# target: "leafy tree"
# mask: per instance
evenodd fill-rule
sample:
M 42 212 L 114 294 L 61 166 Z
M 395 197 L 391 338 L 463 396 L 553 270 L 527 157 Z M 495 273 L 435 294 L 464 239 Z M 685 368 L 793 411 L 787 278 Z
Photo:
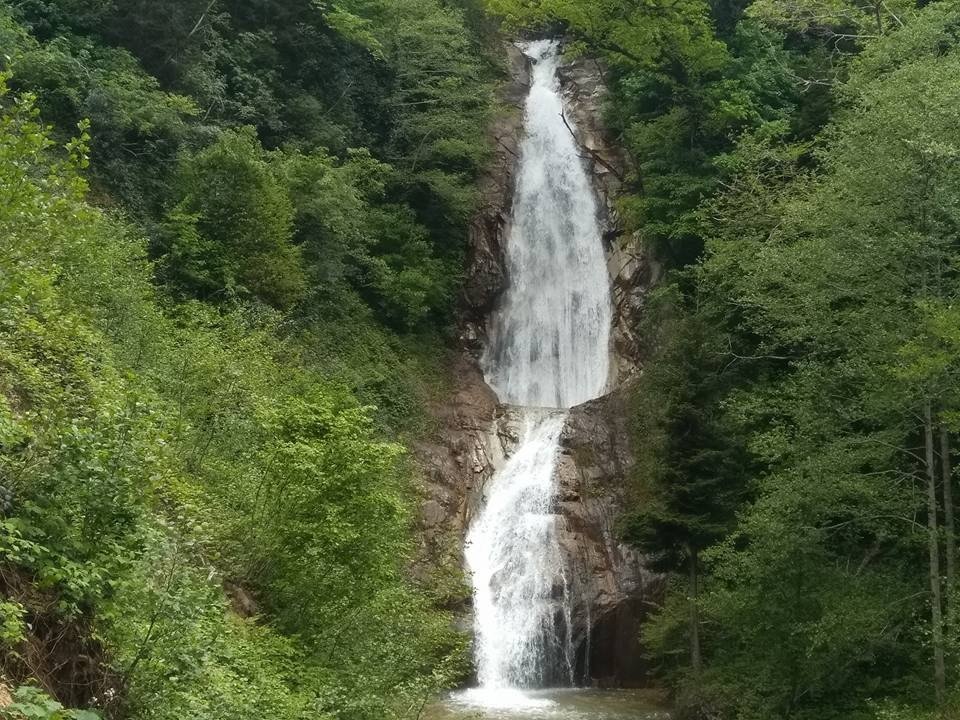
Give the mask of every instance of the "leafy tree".
M 802 0 L 798 2 L 791 0 L 756 0 L 748 10 L 751 14 L 768 22 L 794 30 L 826 37 L 839 49 L 870 38 L 879 36 L 892 29 L 903 27 L 903 20 L 917 5 L 910 0 L 869 0 L 865 3 L 846 0 Z
M 731 397 L 728 411 L 752 433 L 751 450 L 767 469 L 759 474 L 758 500 L 745 508 L 731 537 L 706 554 L 717 584 L 703 604 L 719 631 L 712 661 L 722 687 L 751 667 L 763 667 L 764 682 L 740 690 L 739 712 L 771 717 L 853 712 L 863 697 L 876 696 L 880 679 L 922 673 L 931 678 L 926 695 L 904 688 L 916 700 L 946 703 L 945 638 L 940 606 L 941 501 L 934 443 L 937 415 L 950 401 L 941 379 L 956 360 L 928 344 L 924 309 L 935 298 L 952 303 L 956 220 L 951 209 L 958 191 L 952 147 L 958 137 L 955 117 L 940 109 L 955 102 L 954 52 L 911 59 L 875 78 L 852 77 L 849 109 L 834 123 L 817 155 L 822 167 L 816 179 L 798 179 L 765 203 L 764 177 L 744 179 L 752 194 L 713 208 L 719 232 L 709 244 L 703 282 L 719 290 L 718 307 L 733 307 L 736 336 L 752 341 L 753 348 L 738 355 L 785 358 L 790 371 L 759 379 Z M 921 632 L 931 633 L 926 647 L 908 641 Z M 914 522 L 914 513 L 926 515 L 928 523 Z M 750 647 L 753 659 L 735 649 Z
M 216 79 L 201 78 L 197 68 L 203 68 L 210 74 L 209 57 L 220 42 L 220 36 L 226 22 L 219 0 L 163 0 L 156 2 L 141 0 L 108 3 L 104 0 L 98 21 L 104 25 L 90 29 L 102 31 L 108 40 L 123 46 L 137 54 L 148 72 L 166 86 L 175 84 L 194 93 L 206 101 L 210 88 L 215 87 Z
M 64 149 L 53 140 L 28 95 L 0 109 L 0 229 L 12 242 L 0 246 L 0 473 L 3 478 L 0 530 L 2 670 L 14 682 L 34 677 L 64 706 L 98 705 L 109 715 L 157 718 L 193 717 L 217 720 L 249 715 L 286 720 L 312 713 L 321 717 L 376 718 L 403 713 L 464 673 L 463 640 L 405 577 L 411 473 L 398 459 L 399 447 L 379 440 L 368 410 L 360 408 L 347 384 L 323 379 L 309 368 L 314 336 L 280 338 L 284 315 L 257 302 L 217 307 L 194 301 L 174 304 L 154 287 L 145 242 L 135 229 L 91 206 L 82 170 L 87 161 L 87 127 Z M 237 133 L 184 161 L 185 188 L 210 192 L 209 213 L 189 221 L 197 230 L 228 202 L 226 168 L 275 203 L 237 209 L 233 227 L 293 231 L 293 210 L 282 174 L 249 134 Z M 38 696 L 15 710 L 75 716 Z M 302 539 L 321 562 L 315 567 L 290 554 Z M 351 306 L 362 322 L 353 334 L 380 326 Z M 337 627 L 357 634 L 349 645 L 329 633 Z M 68 664 L 56 654 L 57 642 L 72 648 Z M 347 623 L 343 602 L 348 595 L 356 602 Z M 365 188 L 364 174 L 354 167 L 356 187 Z M 378 364 L 402 377 L 385 356 Z M 223 585 L 237 593 L 231 606 Z
M 251 130 L 223 134 L 214 145 L 184 160 L 177 181 L 178 200 L 168 217 L 168 235 L 163 272 L 185 292 L 203 298 L 229 298 L 236 295 L 250 295 L 277 307 L 290 307 L 304 295 L 305 285 L 299 250 L 293 245 L 293 208 L 283 186 L 271 168 L 266 155 Z
M 195 103 L 187 97 L 164 92 L 156 79 L 144 73 L 133 56 L 125 50 L 101 47 L 85 39 L 69 36 L 58 36 L 46 43 L 40 43 L 20 26 L 6 10 L 0 8 L 0 34 L 8 54 L 7 64 L 16 72 L 10 83 L 15 90 L 29 89 L 34 95 L 46 121 L 54 125 L 59 138 L 65 142 L 80 119 L 89 119 L 93 130 L 90 149 L 94 179 L 98 185 L 108 187 L 141 219 L 159 211 L 166 191 L 167 166 L 173 163 L 182 145 L 193 137 L 189 123 L 198 113 Z
M 732 383 L 731 354 L 723 350 L 722 338 L 712 334 L 707 318 L 677 307 L 678 299 L 672 298 L 672 309 L 657 312 L 662 326 L 657 330 L 663 341 L 636 389 L 637 445 L 640 449 L 632 504 L 635 509 L 626 520 L 625 537 L 653 558 L 653 567 L 662 572 L 683 571 L 688 579 L 689 624 L 689 659 L 695 681 L 702 669 L 699 610 L 700 554 L 728 534 L 734 525 L 735 513 L 745 501 L 746 450 L 737 441 L 722 410 L 722 402 Z M 671 303 L 666 290 L 660 302 Z
M 324 155 L 294 155 L 285 160 L 285 174 L 296 209 L 296 236 L 316 277 L 315 290 L 324 300 L 343 295 L 345 284 L 360 294 L 388 325 L 408 329 L 423 325 L 427 317 L 444 313 L 453 296 L 453 285 L 447 265 L 439 258 L 428 233 L 407 206 L 387 203 L 387 186 L 399 176 L 395 169 L 376 160 L 366 151 L 350 151 L 346 162 L 339 164 Z
M 756 3 L 723 35 L 731 58 L 748 57 L 763 45 L 765 61 L 739 64 L 734 82 L 760 71 L 737 115 L 711 112 L 686 125 L 679 109 L 656 125 L 630 107 L 617 109 L 637 124 L 651 149 L 677 147 L 676 126 L 695 127 L 694 137 L 707 139 L 712 122 L 736 132 L 735 145 L 710 140 L 709 171 L 676 181 L 676 189 L 698 195 L 684 200 L 690 237 L 706 237 L 706 256 L 677 280 L 669 302 L 650 307 L 656 343 L 637 387 L 638 469 L 627 536 L 670 570 L 689 574 L 692 541 L 698 540 L 699 602 L 691 603 L 691 584 L 677 579 L 643 635 L 690 717 L 919 717 L 947 712 L 956 698 L 955 593 L 956 534 L 953 465 L 955 346 L 951 339 L 956 291 L 957 122 L 947 109 L 955 103 L 957 7 L 933 3 L 919 12 L 887 3 L 880 27 L 833 24 L 828 31 L 776 21 L 774 3 Z M 799 75 L 832 54 L 831 41 L 845 54 L 815 93 L 792 94 L 790 103 L 766 99 L 762 87 L 814 87 Z M 658 169 L 664 178 L 682 164 L 665 152 Z M 650 217 L 651 192 L 646 187 L 635 203 Z M 820 137 L 810 137 L 833 106 L 835 115 Z M 693 660 L 694 673 L 679 666 L 678 658 Z M 778 10 L 812 8 L 814 4 L 793 3 Z M 701 667 L 690 637 L 700 640 Z M 717 185 L 698 190 L 701 178 Z

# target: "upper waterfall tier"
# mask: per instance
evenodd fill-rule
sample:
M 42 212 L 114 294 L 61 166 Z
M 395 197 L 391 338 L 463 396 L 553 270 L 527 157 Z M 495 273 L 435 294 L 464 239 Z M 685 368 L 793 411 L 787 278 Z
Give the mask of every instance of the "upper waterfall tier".
M 565 114 L 557 74 L 559 62 L 558 45 L 555 41 L 537 41 L 524 48 L 534 64 L 532 85 L 525 107 L 525 137 L 522 143 L 511 230 L 508 237 L 506 263 L 508 285 L 501 308 L 492 321 L 490 346 L 482 359 L 485 373 L 501 402 L 523 406 L 568 408 L 603 394 L 609 377 L 609 349 L 612 314 L 609 279 L 599 226 L 597 201 L 573 134 L 573 123 Z

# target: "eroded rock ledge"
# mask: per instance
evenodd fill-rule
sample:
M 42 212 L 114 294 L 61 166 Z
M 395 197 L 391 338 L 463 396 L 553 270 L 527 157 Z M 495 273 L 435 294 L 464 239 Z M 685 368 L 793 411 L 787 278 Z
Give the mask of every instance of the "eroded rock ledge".
M 642 557 L 617 540 L 617 523 L 624 505 L 624 489 L 632 464 L 627 401 L 631 379 L 639 370 L 644 347 L 637 333 L 648 293 L 660 272 L 642 251 L 636 238 L 625 235 L 615 205 L 628 162 L 608 136 L 601 122 L 605 92 L 602 67 L 595 61 L 583 59 L 562 65 L 560 77 L 578 139 L 601 201 L 602 225 L 612 281 L 616 320 L 613 344 L 611 393 L 572 410 L 563 433 L 557 471 L 560 488 L 556 511 L 562 516 L 561 543 L 567 556 L 577 601 L 572 622 L 579 676 L 589 683 L 607 686 L 641 685 L 646 681 L 639 626 L 647 610 L 662 594 L 662 578 L 647 571 Z M 472 518 L 481 506 L 485 485 L 513 450 L 518 436 L 516 411 L 501 405 L 484 380 L 478 360 L 487 338 L 486 326 L 507 283 L 504 260 L 522 129 L 522 108 L 531 81 L 528 61 L 516 47 L 508 47 L 510 76 L 499 92 L 503 108 L 491 130 L 495 153 L 481 185 L 483 203 L 471 227 L 467 275 L 460 311 L 460 348 L 451 367 L 453 395 L 431 409 L 438 430 L 414 448 L 424 473 L 425 495 L 420 515 L 420 572 L 456 578 L 463 564 L 463 540 Z M 471 626 L 469 589 L 451 583 L 447 604 L 459 611 L 465 628 Z

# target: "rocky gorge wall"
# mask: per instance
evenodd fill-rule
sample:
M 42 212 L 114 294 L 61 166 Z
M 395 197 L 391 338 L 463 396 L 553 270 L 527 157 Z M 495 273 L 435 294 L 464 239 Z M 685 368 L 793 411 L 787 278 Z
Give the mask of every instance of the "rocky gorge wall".
M 642 557 L 617 540 L 616 524 L 623 507 L 624 491 L 633 460 L 628 423 L 628 396 L 631 378 L 639 371 L 643 340 L 636 335 L 648 292 L 658 279 L 658 269 L 643 253 L 636 238 L 625 236 L 614 204 L 627 168 L 626 159 L 609 139 L 600 121 L 605 92 L 602 67 L 588 58 L 562 65 L 560 79 L 582 154 L 598 192 L 615 309 L 610 393 L 572 410 L 561 438 L 561 451 L 556 470 L 559 487 L 557 511 L 562 517 L 560 541 L 568 561 L 576 603 L 572 631 L 577 651 L 577 673 L 586 683 L 607 686 L 641 685 L 646 680 L 639 630 L 644 614 L 662 593 L 662 578 L 646 570 Z M 471 227 L 467 273 L 460 311 L 459 347 L 451 364 L 452 394 L 430 408 L 437 427 L 433 434 L 417 443 L 414 453 L 423 471 L 425 491 L 420 517 L 420 570 L 457 579 L 463 567 L 462 544 L 473 515 L 481 508 L 484 486 L 512 452 L 518 440 L 517 418 L 509 408 L 502 406 L 484 380 L 478 360 L 486 341 L 488 321 L 507 282 L 504 257 L 523 122 L 522 108 L 529 87 L 530 71 L 526 57 L 512 44 L 507 48 L 510 76 L 500 89 L 502 111 L 491 128 L 495 152 L 481 185 L 482 205 Z M 471 627 L 469 589 L 452 581 L 446 602 L 459 613 L 465 629 Z

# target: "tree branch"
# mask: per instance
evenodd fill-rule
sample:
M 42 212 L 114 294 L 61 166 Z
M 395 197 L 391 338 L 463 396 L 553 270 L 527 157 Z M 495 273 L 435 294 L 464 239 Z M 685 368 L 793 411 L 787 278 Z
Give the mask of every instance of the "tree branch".
M 620 172 L 604 159 L 595 151 L 581 143 L 574 130 L 566 118 L 565 112 L 562 109 L 560 115 L 565 126 L 568 130 L 579 148 L 588 154 L 593 161 L 602 166 L 612 173 L 620 182 L 624 182 L 624 178 L 621 172 Z

